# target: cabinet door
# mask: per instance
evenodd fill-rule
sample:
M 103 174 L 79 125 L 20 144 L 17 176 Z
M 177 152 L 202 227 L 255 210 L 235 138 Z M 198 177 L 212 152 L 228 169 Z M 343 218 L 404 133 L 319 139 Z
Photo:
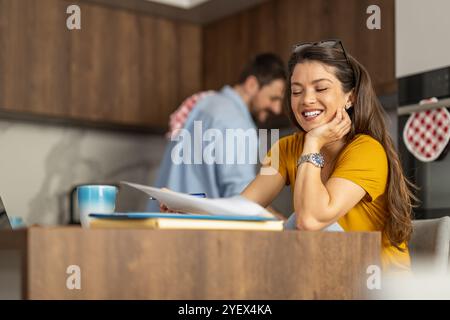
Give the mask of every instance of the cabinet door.
M 70 41 L 66 24 L 66 9 L 64 1 L 58 1 L 44 0 L 40 1 L 26 0 L 0 0 L 0 107 L 5 110 L 17 112 L 34 113 L 43 115 L 60 116 L 67 114 L 69 90 L 70 86 L 69 63 Z
M 201 29 L 197 26 L 155 17 L 141 13 L 94 4 L 84 1 L 48 0 L 0 0 L 0 44 L 3 49 L 0 53 L 0 108 L 8 111 L 74 120 L 162 129 L 166 127 L 169 115 L 186 96 L 200 89 L 201 81 Z M 66 12 L 67 7 L 74 3 L 80 6 L 81 12 L 81 30 L 67 30 L 66 19 L 70 16 Z
M 258 53 L 267 51 L 278 53 L 286 62 L 291 52 L 293 45 L 302 42 L 334 38 L 340 38 L 348 51 L 360 61 L 368 70 L 371 75 L 378 95 L 396 92 L 396 84 L 394 70 L 395 23 L 394 16 L 394 0 L 271 0 L 224 19 L 209 24 L 204 27 L 204 33 L 205 71 L 204 78 L 206 86 L 210 88 L 216 88 L 222 83 L 228 83 L 236 80 L 240 69 L 250 57 Z M 367 28 L 366 22 L 370 15 L 365 12 L 372 3 L 378 5 L 381 10 L 381 30 L 371 30 Z

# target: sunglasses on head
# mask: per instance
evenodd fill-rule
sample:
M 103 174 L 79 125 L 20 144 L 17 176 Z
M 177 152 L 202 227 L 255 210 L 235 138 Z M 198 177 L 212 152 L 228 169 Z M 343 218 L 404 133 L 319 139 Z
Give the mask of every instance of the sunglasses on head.
M 305 42 L 294 45 L 293 49 L 293 53 L 297 53 L 304 49 L 309 47 L 316 46 L 330 48 L 339 48 L 341 49 L 348 64 L 351 68 L 354 75 L 354 70 L 352 65 L 348 57 L 345 49 L 341 40 L 339 39 L 327 39 L 329 40 L 324 40 L 316 42 Z

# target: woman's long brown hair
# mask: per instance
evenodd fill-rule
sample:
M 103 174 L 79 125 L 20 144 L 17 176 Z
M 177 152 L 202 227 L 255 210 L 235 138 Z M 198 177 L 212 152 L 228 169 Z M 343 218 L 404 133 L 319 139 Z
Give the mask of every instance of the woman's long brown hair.
M 386 114 L 376 95 L 369 75 L 365 68 L 355 59 L 348 54 L 348 62 L 341 48 L 322 47 L 317 45 L 307 47 L 298 52 L 292 53 L 288 66 L 288 81 L 286 99 L 287 112 L 291 120 L 299 129 L 304 131 L 296 120 L 291 107 L 291 78 L 296 65 L 305 61 L 316 61 L 334 68 L 335 76 L 340 80 L 343 91 L 347 93 L 354 89 L 354 96 L 353 111 L 351 115 L 352 125 L 351 130 L 345 139 L 350 142 L 356 134 L 366 134 L 379 141 L 384 148 L 387 156 L 389 171 L 386 191 L 387 215 L 383 231 L 385 238 L 390 244 L 399 249 L 405 241 L 409 241 L 412 230 L 412 209 L 417 199 L 412 191 L 416 187 L 404 176 L 400 160 L 388 132 L 385 121 Z

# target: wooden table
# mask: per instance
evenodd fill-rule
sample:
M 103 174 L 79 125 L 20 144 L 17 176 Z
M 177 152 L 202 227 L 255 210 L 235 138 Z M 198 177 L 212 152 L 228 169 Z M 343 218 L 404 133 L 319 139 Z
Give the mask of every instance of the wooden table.
M 275 232 L 245 231 L 225 231 L 98 229 L 91 230 L 74 227 L 56 227 L 52 228 L 34 227 L 26 230 L 0 231 L 0 298 L 49 299 L 359 299 L 368 297 L 367 280 L 367 268 L 371 265 L 380 265 L 380 254 L 381 238 L 379 233 L 306 232 L 292 231 Z M 75 279 L 80 280 L 81 289 L 74 288 Z M 79 272 L 69 266 L 79 266 Z

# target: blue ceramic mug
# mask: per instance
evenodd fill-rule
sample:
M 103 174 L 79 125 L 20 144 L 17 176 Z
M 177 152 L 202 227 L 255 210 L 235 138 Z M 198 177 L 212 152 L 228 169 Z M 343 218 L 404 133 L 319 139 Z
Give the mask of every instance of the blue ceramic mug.
M 80 221 L 82 226 L 86 228 L 89 227 L 89 213 L 113 213 L 115 209 L 115 205 L 118 188 L 112 185 L 84 185 L 77 188 L 78 207 L 80 215 Z

